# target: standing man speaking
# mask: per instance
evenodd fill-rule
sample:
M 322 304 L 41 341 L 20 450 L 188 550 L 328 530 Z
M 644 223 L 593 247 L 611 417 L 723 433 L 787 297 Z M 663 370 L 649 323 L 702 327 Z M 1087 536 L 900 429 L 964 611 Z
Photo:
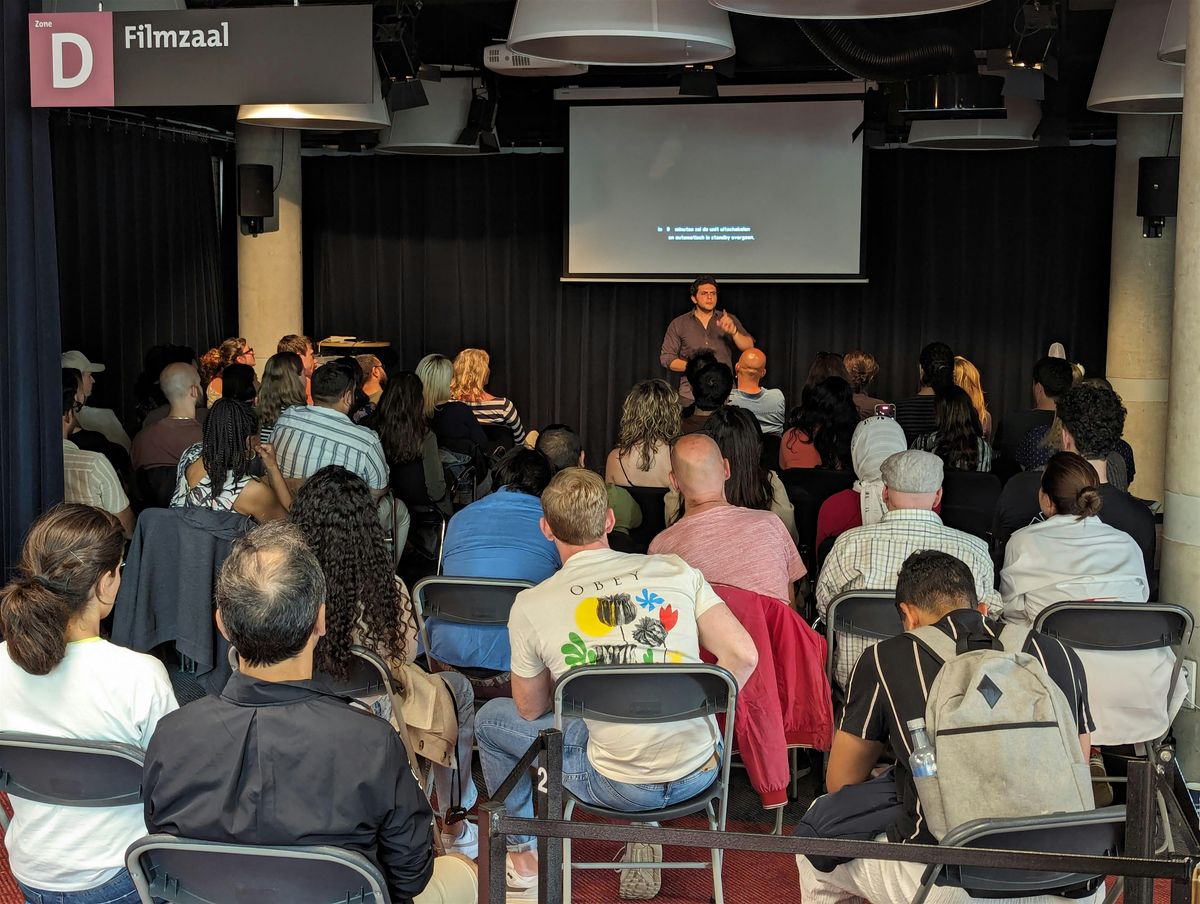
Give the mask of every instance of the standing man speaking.
M 700 276 L 691 283 L 692 310 L 673 319 L 665 332 L 659 360 L 663 366 L 674 372 L 683 374 L 688 360 L 701 351 L 710 351 L 733 371 L 734 349 L 739 353 L 754 347 L 754 338 L 744 330 L 739 320 L 727 311 L 717 312 L 718 287 L 715 279 L 710 276 Z M 693 400 L 692 389 L 686 378 L 681 376 L 679 391 L 681 401 L 689 405 Z

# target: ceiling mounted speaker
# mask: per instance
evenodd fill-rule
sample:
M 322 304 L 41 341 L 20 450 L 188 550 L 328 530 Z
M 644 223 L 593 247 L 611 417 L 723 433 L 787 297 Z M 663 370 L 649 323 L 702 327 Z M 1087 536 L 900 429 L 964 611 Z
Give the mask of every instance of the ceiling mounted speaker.
M 1170 7 L 1158 52 L 1158 57 L 1163 62 L 1182 65 L 1186 62 L 1187 33 L 1188 25 L 1188 2 L 1184 0 L 1171 0 Z
M 378 153 L 432 155 L 478 155 L 480 151 L 479 143 L 465 144 L 458 141 L 466 126 L 473 96 L 472 78 L 444 78 L 440 81 L 424 83 L 429 105 L 410 109 L 399 110 L 392 116 L 390 128 L 382 133 L 382 139 L 375 149 Z
M 390 121 L 386 104 L 382 97 L 378 69 L 372 59 L 371 64 L 373 102 L 365 104 L 266 104 L 242 105 L 238 110 L 237 121 L 245 124 L 278 128 L 327 131 L 377 130 L 388 126 Z
M 923 15 L 943 12 L 981 5 L 988 0 L 709 0 L 713 5 L 724 10 L 758 16 L 801 19 L 859 19 Z
M 919 120 L 912 122 L 907 147 L 949 150 L 1007 150 L 1037 147 L 1039 143 L 1033 134 L 1041 118 L 1041 105 L 1036 101 L 1025 98 L 1009 96 L 1005 100 L 1008 118 Z
M 1182 113 L 1183 105 L 1183 68 L 1159 61 L 1158 52 L 1169 10 L 1169 0 L 1117 0 L 1110 22 L 1088 100 L 1088 109 L 1098 112 L 1144 114 Z
M 711 62 L 732 56 L 736 52 L 727 13 L 702 0 L 517 0 L 507 45 L 513 52 L 564 62 L 619 66 L 670 65 Z

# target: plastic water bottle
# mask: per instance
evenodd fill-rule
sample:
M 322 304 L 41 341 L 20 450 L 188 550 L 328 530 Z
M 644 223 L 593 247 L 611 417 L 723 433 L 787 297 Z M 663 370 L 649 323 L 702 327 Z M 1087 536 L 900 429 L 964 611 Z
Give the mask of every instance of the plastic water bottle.
M 913 751 L 909 759 L 910 770 L 913 778 L 932 777 L 937 776 L 937 765 L 935 752 L 929 740 L 924 719 L 918 718 L 906 722 L 913 744 Z

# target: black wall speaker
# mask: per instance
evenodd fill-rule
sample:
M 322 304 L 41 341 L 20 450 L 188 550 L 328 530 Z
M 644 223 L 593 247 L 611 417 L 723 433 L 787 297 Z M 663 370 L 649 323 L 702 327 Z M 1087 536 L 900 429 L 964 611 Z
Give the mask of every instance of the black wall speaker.
M 272 165 L 256 164 L 240 164 L 238 168 L 238 212 L 240 217 L 268 218 L 274 215 L 274 203 L 272 187 L 273 179 L 273 169 Z
M 1136 215 L 1142 217 L 1175 217 L 1177 213 L 1177 198 L 1179 178 L 1179 157 L 1144 157 L 1139 159 L 1139 171 Z

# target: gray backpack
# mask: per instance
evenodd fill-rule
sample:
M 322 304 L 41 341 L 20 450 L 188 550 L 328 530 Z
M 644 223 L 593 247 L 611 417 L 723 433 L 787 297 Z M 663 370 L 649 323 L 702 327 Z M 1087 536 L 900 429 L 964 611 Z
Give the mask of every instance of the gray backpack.
M 1089 768 L 1080 746 L 1077 722 L 1067 697 L 1048 675 L 1037 657 L 1022 652 L 1030 631 L 1009 624 L 999 635 L 1003 650 L 982 649 L 958 653 L 956 641 L 937 628 L 928 625 L 908 633 L 944 663 L 929 690 L 925 718 L 928 735 L 936 753 L 937 776 L 914 779 L 929 830 L 939 841 L 948 831 L 971 819 L 1021 817 L 1094 809 Z

